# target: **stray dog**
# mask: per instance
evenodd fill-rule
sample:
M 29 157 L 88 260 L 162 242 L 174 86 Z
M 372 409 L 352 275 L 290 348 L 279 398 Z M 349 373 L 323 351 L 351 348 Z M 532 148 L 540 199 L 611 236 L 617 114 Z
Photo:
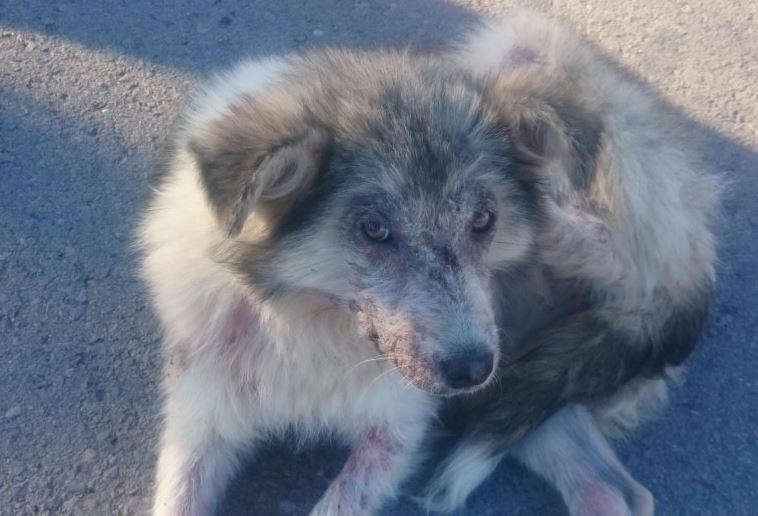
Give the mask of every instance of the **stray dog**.
M 502 69 L 502 58 L 514 59 L 506 41 L 492 40 L 503 53 L 477 53 L 478 38 L 499 36 L 494 26 L 454 55 L 433 56 L 402 51 L 315 51 L 303 55 L 245 62 L 201 90 L 178 125 L 140 230 L 144 274 L 164 328 L 166 361 L 164 425 L 153 510 L 155 515 L 211 515 L 243 453 L 273 435 L 292 430 L 304 441 L 329 432 L 353 446 L 347 463 L 313 510 L 312 515 L 372 515 L 408 475 L 426 431 L 443 402 L 464 399 L 469 420 L 459 447 L 442 467 L 429 492 L 430 508 L 454 508 L 509 450 L 561 489 L 575 514 L 620 514 L 650 495 L 627 475 L 595 426 L 604 421 L 620 422 L 668 368 L 678 364 L 688 353 L 713 280 L 713 245 L 707 222 L 713 201 L 711 180 L 694 168 L 657 110 L 658 104 L 605 69 L 577 42 L 577 65 L 598 67 L 599 83 L 568 73 L 576 88 L 563 88 L 552 67 L 533 74 L 531 53 L 519 70 Z M 626 87 L 633 101 L 623 102 L 606 88 Z M 541 60 L 555 57 L 537 47 L 528 49 Z M 474 60 L 462 64 L 469 49 Z

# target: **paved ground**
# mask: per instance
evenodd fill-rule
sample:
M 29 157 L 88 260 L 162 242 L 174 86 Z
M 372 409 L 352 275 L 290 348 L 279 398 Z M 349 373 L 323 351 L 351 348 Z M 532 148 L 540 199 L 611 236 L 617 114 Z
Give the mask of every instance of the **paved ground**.
M 135 279 L 131 237 L 136 217 L 147 196 L 146 175 L 166 130 L 193 81 L 243 55 L 256 55 L 333 42 L 370 46 L 389 41 L 438 46 L 478 15 L 501 11 L 510 1 L 376 0 L 163 1 L 5 0 L 0 1 L 0 514 L 144 514 L 150 494 L 158 423 L 159 335 L 141 286 Z M 710 161 L 732 185 L 722 226 L 721 284 L 705 341 L 692 360 L 691 375 L 663 418 L 647 426 L 621 449 L 627 465 L 656 494 L 660 515 L 758 515 L 758 176 L 758 4 L 753 1 L 546 0 L 527 3 L 564 15 L 632 69 L 654 82 L 699 125 Z M 340 452 L 324 447 L 294 455 L 279 447 L 238 479 L 224 507 L 223 514 L 304 514 L 339 467 Z M 558 498 L 544 484 L 508 463 L 472 498 L 467 514 L 562 515 Z M 403 501 L 389 508 L 387 514 L 420 514 L 409 502 Z

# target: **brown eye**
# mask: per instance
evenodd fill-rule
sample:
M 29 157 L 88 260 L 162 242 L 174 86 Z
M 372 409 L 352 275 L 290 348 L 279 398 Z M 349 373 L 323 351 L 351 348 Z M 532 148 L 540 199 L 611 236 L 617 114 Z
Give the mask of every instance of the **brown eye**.
M 377 242 L 381 242 L 385 241 L 390 237 L 390 233 L 389 229 L 380 222 L 375 220 L 371 220 L 364 223 L 362 227 L 364 234 L 370 239 Z
M 482 232 L 486 231 L 491 228 L 494 222 L 494 214 L 489 210 L 483 210 L 475 214 L 472 223 L 472 230 L 475 232 Z

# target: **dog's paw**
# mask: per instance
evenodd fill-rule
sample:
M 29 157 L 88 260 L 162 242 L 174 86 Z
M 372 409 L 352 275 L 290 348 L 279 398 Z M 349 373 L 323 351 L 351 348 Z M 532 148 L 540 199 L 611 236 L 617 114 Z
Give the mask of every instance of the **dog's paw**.
M 588 484 L 579 491 L 571 502 L 569 507 L 571 516 L 654 516 L 654 498 L 648 490 L 639 484 L 632 486 L 626 496 L 613 486 L 600 482 Z

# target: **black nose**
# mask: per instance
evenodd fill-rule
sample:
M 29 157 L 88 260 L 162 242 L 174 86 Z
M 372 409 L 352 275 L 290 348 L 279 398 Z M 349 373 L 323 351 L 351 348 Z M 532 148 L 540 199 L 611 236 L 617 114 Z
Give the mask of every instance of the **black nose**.
M 447 354 L 445 358 L 441 359 L 439 363 L 444 382 L 450 387 L 456 389 L 460 389 L 472 387 L 479 385 L 486 381 L 493 369 L 494 363 L 494 353 L 488 350 L 477 349 L 475 350 L 464 351 Z

